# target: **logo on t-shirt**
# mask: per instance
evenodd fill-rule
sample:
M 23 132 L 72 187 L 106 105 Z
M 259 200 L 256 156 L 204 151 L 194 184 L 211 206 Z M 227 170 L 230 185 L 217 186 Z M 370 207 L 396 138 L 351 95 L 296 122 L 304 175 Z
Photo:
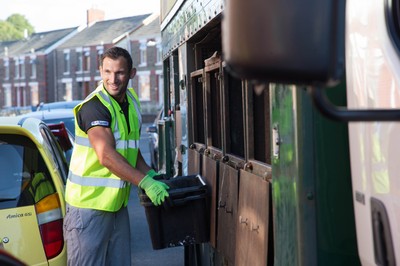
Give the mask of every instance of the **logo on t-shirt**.
M 97 121 L 93 121 L 91 122 L 91 126 L 103 126 L 107 127 L 109 126 L 109 122 L 108 121 L 104 121 L 98 120 Z

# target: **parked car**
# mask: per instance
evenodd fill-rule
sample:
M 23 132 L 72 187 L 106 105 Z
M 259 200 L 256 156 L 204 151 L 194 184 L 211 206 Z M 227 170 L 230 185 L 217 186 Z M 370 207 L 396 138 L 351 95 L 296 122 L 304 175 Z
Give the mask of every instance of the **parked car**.
M 75 120 L 74 116 L 73 111 L 72 109 L 67 109 L 63 108 L 65 109 L 51 109 L 31 112 L 19 116 L 17 116 L 22 118 L 25 117 L 34 117 L 42 120 L 48 124 L 51 124 L 63 122 L 68 130 L 69 131 L 74 135 L 75 131 Z
M 18 116 L 19 118 L 34 117 L 40 119 L 50 126 L 58 125 L 62 122 L 67 130 L 66 133 L 68 134 L 71 143 L 74 143 L 75 127 L 75 120 L 72 109 L 47 109 L 49 110 L 44 110 L 32 112 Z M 72 145 L 71 147 L 65 150 L 65 156 L 69 164 L 72 153 L 73 147 Z M 61 130 L 58 134 L 64 134 Z M 58 126 L 53 126 L 56 127 Z
M 0 247 L 28 265 L 66 265 L 66 247 L 64 243 L 62 223 L 65 212 L 64 190 L 68 172 L 68 164 L 59 144 L 47 124 L 37 118 L 25 117 L 0 117 L 0 124 L 0 227 Z
M 159 170 L 158 167 L 158 121 L 162 119 L 163 119 L 163 113 L 164 108 L 161 108 L 161 109 L 158 113 L 154 121 L 151 125 L 146 128 L 146 131 L 149 135 L 149 141 L 150 161 L 150 166 L 157 171 Z
M 47 103 L 40 103 L 36 110 L 37 111 L 49 110 L 58 109 L 70 109 L 74 108 L 77 104 L 81 102 L 81 100 L 75 100 L 73 101 L 62 101 Z

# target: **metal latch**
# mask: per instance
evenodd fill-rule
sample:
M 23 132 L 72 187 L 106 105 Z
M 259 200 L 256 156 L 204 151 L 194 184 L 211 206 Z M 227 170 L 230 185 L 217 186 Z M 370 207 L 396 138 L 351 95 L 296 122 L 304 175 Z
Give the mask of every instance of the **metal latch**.
M 273 127 L 272 133 L 273 149 L 273 155 L 277 160 L 279 157 L 279 153 L 281 141 L 279 133 L 279 129 L 277 124 L 276 123 Z

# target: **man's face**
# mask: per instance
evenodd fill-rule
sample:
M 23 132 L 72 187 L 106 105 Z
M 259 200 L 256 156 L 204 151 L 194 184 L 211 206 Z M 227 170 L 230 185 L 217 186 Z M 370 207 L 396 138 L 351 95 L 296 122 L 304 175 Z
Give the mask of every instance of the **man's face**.
M 103 59 L 103 64 L 100 68 L 100 72 L 103 82 L 104 86 L 110 95 L 114 97 L 117 101 L 122 102 L 125 96 L 125 94 L 129 80 L 135 76 L 136 70 L 132 69 L 133 70 L 128 69 L 126 60 L 122 57 L 119 57 L 115 60 L 107 57 Z

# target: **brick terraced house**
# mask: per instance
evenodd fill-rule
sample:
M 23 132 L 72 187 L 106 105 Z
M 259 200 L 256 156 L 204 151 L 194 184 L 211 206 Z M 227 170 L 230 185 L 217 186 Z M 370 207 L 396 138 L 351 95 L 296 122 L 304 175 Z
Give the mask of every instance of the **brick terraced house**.
M 23 40 L 7 42 L 0 42 L 0 109 L 4 109 L 16 107 L 34 107 L 42 102 L 46 102 L 80 100 L 84 98 L 95 88 L 101 79 L 99 71 L 99 58 L 106 49 L 113 46 L 125 47 L 131 53 L 134 65 L 138 70 L 137 76 L 132 80 L 130 85 L 136 89 L 142 103 L 144 113 L 151 113 L 155 114 L 160 107 L 163 97 L 161 93 L 163 85 L 159 18 L 158 14 L 146 14 L 110 20 L 102 20 L 101 12 L 94 10 L 88 10 L 88 20 L 87 25 L 79 27 L 52 31 L 48 32 L 36 33 Z

